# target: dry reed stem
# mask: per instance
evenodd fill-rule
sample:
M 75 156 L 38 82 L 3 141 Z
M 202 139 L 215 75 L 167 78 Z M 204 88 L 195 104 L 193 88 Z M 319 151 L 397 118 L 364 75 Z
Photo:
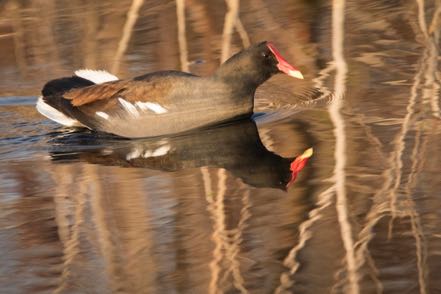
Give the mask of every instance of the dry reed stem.
M 127 18 L 123 30 L 114 59 L 111 69 L 113 74 L 118 74 L 122 57 L 125 53 L 128 47 L 129 42 L 135 25 L 138 17 L 139 11 L 143 4 L 144 0 L 133 0 L 128 12 L 127 13 Z
M 180 58 L 181 70 L 187 72 L 189 71 L 188 52 L 187 42 L 186 37 L 186 31 L 185 4 L 185 0 L 176 0 L 177 21 L 178 25 L 178 39 Z
M 232 34 L 235 24 L 237 20 L 239 9 L 239 0 L 227 0 L 228 11 L 225 16 L 222 39 L 221 60 L 221 64 L 228 59 L 230 55 L 231 40 Z

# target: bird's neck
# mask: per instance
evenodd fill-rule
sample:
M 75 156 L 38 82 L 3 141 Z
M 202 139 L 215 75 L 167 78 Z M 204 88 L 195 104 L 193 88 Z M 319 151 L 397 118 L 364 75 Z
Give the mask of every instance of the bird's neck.
M 230 87 L 237 93 L 240 93 L 244 95 L 253 95 L 257 88 L 259 86 L 263 83 L 270 78 L 271 74 L 269 73 L 259 71 L 259 70 L 253 63 L 248 60 L 246 56 L 235 55 L 224 63 L 219 68 L 213 75 L 214 78 L 220 80 L 225 83 Z

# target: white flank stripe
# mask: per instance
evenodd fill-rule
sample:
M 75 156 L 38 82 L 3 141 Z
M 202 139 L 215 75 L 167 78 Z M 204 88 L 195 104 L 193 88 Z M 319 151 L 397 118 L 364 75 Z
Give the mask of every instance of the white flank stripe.
M 145 150 L 143 155 L 141 155 L 145 158 L 153 157 L 157 157 L 165 155 L 170 151 L 171 147 L 169 144 L 165 144 L 167 145 L 163 145 L 157 148 L 153 151 L 149 149 Z M 166 143 L 166 140 L 162 140 L 158 143 Z
M 139 101 L 135 103 L 141 110 L 150 110 L 156 113 L 157 114 L 161 114 L 166 113 L 169 111 L 158 103 L 148 102 L 139 102 Z
M 135 148 L 131 150 L 131 152 L 126 155 L 126 159 L 127 161 L 138 158 L 142 153 L 143 152 L 139 149 L 135 147 Z
M 41 96 L 40 96 L 37 101 L 36 108 L 40 114 L 41 113 L 44 116 L 62 125 L 70 127 L 82 127 L 85 126 L 78 121 L 67 116 L 61 112 L 49 105 L 45 103 Z
M 166 146 L 162 146 L 156 149 L 152 154 L 153 157 L 162 156 L 168 153 L 170 149 L 170 145 L 164 145 Z
M 144 111 L 150 110 L 149 109 L 146 104 L 146 103 L 141 102 L 137 101 L 139 102 L 135 102 L 135 105 L 140 109 Z
M 104 155 L 109 155 L 113 153 L 113 150 L 111 149 L 106 148 L 102 150 L 101 149 L 101 154 Z
M 143 155 L 144 158 L 147 158 L 152 156 L 152 151 L 150 150 L 146 150 Z
M 85 69 L 75 70 L 75 75 L 82 78 L 86 79 L 96 84 L 99 84 L 107 82 L 119 80 L 116 76 L 104 70 L 95 70 Z
M 97 112 L 96 111 L 96 115 L 101 117 L 107 120 L 109 119 L 109 115 L 107 113 L 103 112 L 99 112 L 101 111 Z
M 135 106 L 129 102 L 125 100 L 124 99 L 119 97 L 118 100 L 119 102 L 128 112 L 137 117 L 139 116 L 139 113 Z

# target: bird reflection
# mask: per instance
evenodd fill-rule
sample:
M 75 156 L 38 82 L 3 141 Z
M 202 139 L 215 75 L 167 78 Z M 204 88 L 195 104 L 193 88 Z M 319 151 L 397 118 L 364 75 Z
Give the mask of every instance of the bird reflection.
M 95 164 L 129 167 L 147 168 L 166 171 L 175 171 L 206 166 L 211 167 L 224 168 L 249 185 L 256 187 L 263 187 L 276 188 L 284 190 L 291 176 L 290 165 L 293 158 L 284 158 L 267 150 L 261 141 L 254 121 L 247 120 L 233 123 L 193 132 L 178 136 L 132 140 L 127 140 L 97 133 L 73 131 L 53 134 L 52 143 L 50 154 L 53 161 L 83 161 Z

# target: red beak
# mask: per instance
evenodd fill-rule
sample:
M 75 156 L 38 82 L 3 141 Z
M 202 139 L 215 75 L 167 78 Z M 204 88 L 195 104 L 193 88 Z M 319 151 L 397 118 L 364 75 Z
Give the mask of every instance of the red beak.
M 290 168 L 292 175 L 291 173 L 291 178 L 289 182 L 287 183 L 286 188 L 293 184 L 296 179 L 299 172 L 304 168 L 307 163 L 309 159 L 313 154 L 313 148 L 308 148 L 310 149 L 305 150 L 302 155 L 299 156 L 291 163 Z
M 280 53 L 271 42 L 267 42 L 267 46 L 274 55 L 276 58 L 278 62 L 277 66 L 280 71 L 283 72 L 288 75 L 299 79 L 303 79 L 303 75 L 302 74 L 298 69 L 291 65 L 282 57 Z

